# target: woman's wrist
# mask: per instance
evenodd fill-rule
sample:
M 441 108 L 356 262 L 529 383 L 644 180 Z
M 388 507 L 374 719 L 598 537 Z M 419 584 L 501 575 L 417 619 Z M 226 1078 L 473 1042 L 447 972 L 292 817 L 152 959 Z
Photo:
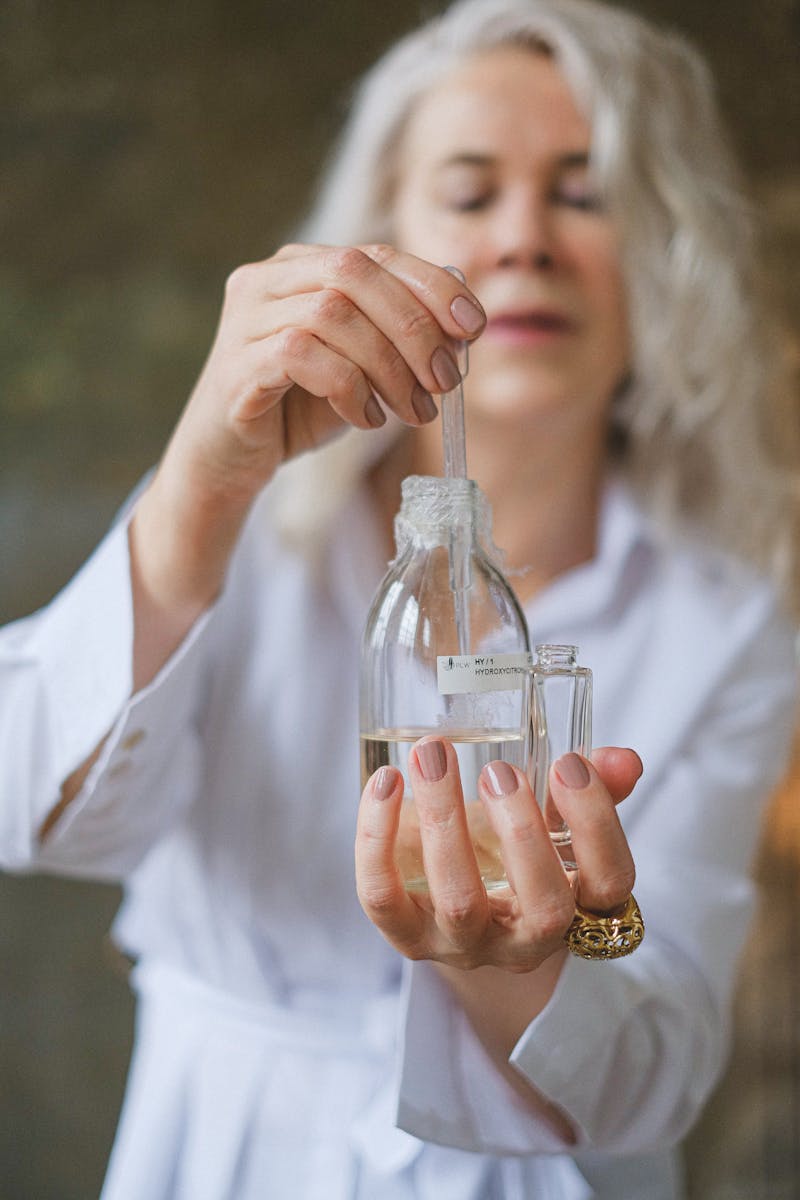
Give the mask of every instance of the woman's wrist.
M 197 619 L 212 605 L 222 588 L 230 559 L 254 497 L 206 487 L 186 485 L 174 476 L 165 461 L 139 501 L 129 527 L 129 540 L 134 618 L 134 687 L 136 691 L 150 680 L 179 645 Z

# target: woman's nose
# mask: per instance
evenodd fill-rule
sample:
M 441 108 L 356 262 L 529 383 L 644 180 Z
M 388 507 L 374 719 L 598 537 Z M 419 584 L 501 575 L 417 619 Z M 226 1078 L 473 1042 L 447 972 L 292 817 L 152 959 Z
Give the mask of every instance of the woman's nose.
M 555 233 L 547 203 L 542 199 L 524 198 L 508 204 L 498 211 L 492 232 L 493 246 L 492 251 L 497 266 L 518 266 L 533 267 L 539 270 L 551 270 L 556 266 L 558 258 Z

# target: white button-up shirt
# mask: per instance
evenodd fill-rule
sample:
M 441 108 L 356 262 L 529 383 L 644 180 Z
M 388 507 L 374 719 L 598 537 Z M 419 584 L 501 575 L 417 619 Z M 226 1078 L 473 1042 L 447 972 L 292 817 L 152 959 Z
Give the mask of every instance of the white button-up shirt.
M 635 746 L 644 761 L 644 777 L 619 811 L 637 861 L 637 894 L 648 932 L 636 954 L 608 965 L 569 959 L 552 1000 L 521 1037 L 511 1059 L 519 1071 L 572 1118 L 580 1142 L 568 1151 L 496 1072 L 470 1025 L 429 963 L 405 964 L 364 917 L 355 895 L 352 847 L 359 793 L 357 685 L 360 632 L 382 565 L 379 538 L 363 492 L 356 493 L 321 556 L 311 559 L 285 545 L 269 525 L 269 491 L 255 508 L 234 557 L 223 594 L 151 684 L 131 698 L 132 617 L 125 526 L 120 522 L 79 575 L 48 608 L 0 633 L 0 865 L 125 881 L 126 894 L 114 935 L 139 964 L 134 975 L 142 1000 L 135 1058 L 104 1200 L 249 1200 L 268 1196 L 352 1200 L 545 1197 L 669 1198 L 681 1195 L 673 1147 L 695 1118 L 724 1062 L 733 974 L 754 898 L 748 874 L 764 800 L 784 767 L 793 726 L 796 677 L 792 631 L 778 615 L 770 587 L 718 553 L 690 544 L 667 546 L 621 487 L 605 496 L 597 558 L 561 577 L 527 608 L 532 641 L 574 643 L 595 674 L 594 744 Z M 58 798 L 60 784 L 105 736 L 104 748 L 86 783 L 41 846 L 36 832 Z

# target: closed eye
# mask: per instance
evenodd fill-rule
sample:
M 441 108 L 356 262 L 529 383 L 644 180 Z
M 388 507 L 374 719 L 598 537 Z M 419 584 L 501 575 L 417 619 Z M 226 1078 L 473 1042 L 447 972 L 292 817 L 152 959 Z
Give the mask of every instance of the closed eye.
M 590 212 L 598 212 L 603 210 L 604 206 L 600 196 L 594 192 L 577 191 L 573 192 L 567 189 L 558 189 L 552 195 L 552 199 L 557 203 L 583 211 Z
M 491 201 L 492 197 L 491 193 L 487 192 L 482 193 L 455 197 L 448 202 L 450 207 L 456 211 L 461 212 L 473 212 L 478 211 L 488 206 Z

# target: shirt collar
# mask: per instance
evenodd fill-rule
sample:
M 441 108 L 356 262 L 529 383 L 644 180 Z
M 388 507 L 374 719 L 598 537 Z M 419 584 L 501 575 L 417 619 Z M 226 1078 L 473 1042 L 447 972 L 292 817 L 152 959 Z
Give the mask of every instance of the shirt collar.
M 596 556 L 591 560 L 565 572 L 535 596 L 524 608 L 533 640 L 543 640 L 545 631 L 563 627 L 566 616 L 571 624 L 595 617 L 612 607 L 622 594 L 628 568 L 635 556 L 655 544 L 655 534 L 650 522 L 624 484 L 616 479 L 606 485 L 601 502 Z M 367 486 L 356 488 L 338 518 L 327 549 L 328 576 L 333 597 L 349 621 L 362 629 L 372 597 L 386 569 L 385 548 L 370 506 Z
M 618 480 L 612 480 L 606 485 L 601 502 L 596 555 L 591 560 L 565 572 L 534 596 L 524 609 L 534 640 L 540 640 L 537 631 L 563 627 L 566 615 L 571 623 L 598 617 L 601 613 L 610 610 L 622 596 L 629 568 L 636 557 L 651 550 L 655 543 L 655 530 L 625 484 Z

